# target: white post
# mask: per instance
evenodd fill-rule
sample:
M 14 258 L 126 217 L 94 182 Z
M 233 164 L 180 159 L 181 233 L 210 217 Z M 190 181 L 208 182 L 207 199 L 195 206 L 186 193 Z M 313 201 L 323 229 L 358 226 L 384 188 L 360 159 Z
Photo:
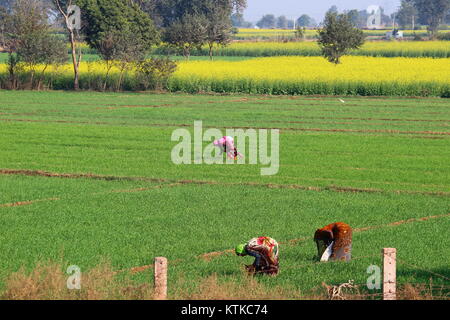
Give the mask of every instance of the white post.
M 155 300 L 166 300 L 167 298 L 167 269 L 168 263 L 167 258 L 163 257 L 157 257 L 155 258 L 154 269 L 154 284 L 155 294 L 154 296 Z
M 385 248 L 382 250 L 383 258 L 383 300 L 396 300 L 396 248 Z

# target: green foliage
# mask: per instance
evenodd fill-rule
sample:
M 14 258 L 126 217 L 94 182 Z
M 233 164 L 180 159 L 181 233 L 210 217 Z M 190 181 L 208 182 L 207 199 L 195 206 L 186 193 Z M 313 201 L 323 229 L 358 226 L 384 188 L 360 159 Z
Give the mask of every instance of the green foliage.
M 286 16 L 282 15 L 277 18 L 276 27 L 282 29 L 286 29 L 288 28 L 288 24 L 289 22 Z
M 444 18 L 450 8 L 450 0 L 414 0 L 415 7 L 418 9 L 420 22 L 425 25 L 428 25 L 428 30 L 433 38 L 437 36 L 436 35 L 439 25 L 444 22 Z
M 323 28 L 319 30 L 319 38 L 318 42 L 321 47 L 322 53 L 327 60 L 338 65 L 340 62 L 340 58 L 344 55 L 349 52 L 350 49 L 359 49 L 364 43 L 364 39 L 365 37 L 362 30 L 357 29 L 351 21 L 351 17 L 347 14 L 328 13 L 325 18 Z
M 82 11 L 85 24 L 83 31 L 87 43 L 92 47 L 97 49 L 101 49 L 109 39 L 113 38 L 107 55 L 111 55 L 113 49 L 118 55 L 121 50 L 124 57 L 133 52 L 140 56 L 148 52 L 153 45 L 159 43 L 159 34 L 151 19 L 135 4 L 128 4 L 121 0 L 83 0 L 80 4 Z M 130 50 L 126 50 L 125 42 L 129 43 Z M 118 40 L 118 48 L 111 48 Z
M 160 4 L 160 10 L 162 13 L 163 21 L 162 25 L 165 26 L 164 35 L 164 40 L 168 43 L 182 51 L 184 56 L 188 59 L 193 48 L 198 48 L 207 43 L 209 47 L 209 54 L 212 60 L 213 49 L 214 45 L 221 46 L 228 44 L 231 40 L 232 28 L 231 16 L 235 1 L 223 0 L 218 1 L 210 0 L 178 1 L 171 0 L 174 4 L 173 9 L 166 12 L 164 9 L 167 4 Z M 238 1 L 237 3 L 245 3 L 245 1 Z M 238 18 L 240 13 L 236 13 Z
M 1 50 L 5 48 L 7 44 L 6 34 L 7 32 L 10 28 L 10 16 L 8 13 L 7 9 L 1 6 L 0 7 L 0 46 Z
M 160 90 L 167 89 L 167 86 L 169 78 L 176 70 L 178 64 L 168 58 L 150 58 L 139 63 L 136 69 L 138 81 L 142 84 L 144 90 L 153 89 Z
M 226 10 L 227 14 L 228 20 L 234 12 L 241 13 L 242 9 L 246 7 L 247 1 L 245 0 L 148 0 L 149 4 L 147 8 L 151 9 L 147 11 L 154 19 L 159 21 L 159 24 L 163 27 L 168 27 L 173 23 L 182 19 L 183 16 L 188 15 L 210 15 L 211 4 L 214 4 L 214 9 Z
M 257 281 L 270 286 L 292 287 L 306 294 L 323 283 L 338 284 L 352 279 L 365 286 L 369 264 L 381 265 L 380 248 L 393 247 L 398 249 L 397 283 L 429 283 L 431 276 L 434 285 L 447 285 L 446 281 L 421 269 L 426 269 L 450 277 L 447 257 L 449 217 L 421 220 L 422 217 L 443 215 L 449 212 L 448 196 L 420 194 L 424 191 L 450 191 L 448 139 L 423 139 L 431 136 L 424 133 L 397 134 L 395 130 L 436 132 L 443 130 L 442 121 L 449 121 L 448 102 L 440 99 L 345 98 L 348 107 L 334 98 L 187 95 L 7 91 L 1 93 L 0 108 L 3 113 L 2 133 L 7 139 L 0 139 L 2 168 L 30 169 L 64 173 L 86 173 L 125 177 L 142 177 L 144 180 L 40 177 L 16 175 L 0 175 L 0 204 L 42 200 L 27 204 L 0 208 L 2 216 L 0 227 L 0 289 L 6 276 L 22 267 L 29 270 L 39 261 L 50 259 L 63 260 L 87 270 L 106 257 L 115 271 L 151 264 L 154 256 L 166 256 L 169 260 L 169 294 L 181 289 L 175 285 L 177 279 L 184 278 L 184 287 L 194 287 L 200 278 L 216 273 L 220 280 L 233 279 L 238 282 L 245 277 L 241 271 L 242 265 L 252 260 L 225 253 L 206 261 L 197 257 L 203 254 L 227 250 L 255 236 L 269 235 L 280 242 L 280 275 L 274 278 L 257 277 Z M 281 168 L 278 175 L 268 178 L 259 176 L 259 165 L 197 165 L 175 166 L 170 160 L 170 151 L 177 142 L 169 142 L 173 129 L 185 124 L 192 134 L 193 121 L 202 118 L 205 126 L 238 128 L 250 123 L 257 128 L 280 127 Z M 354 233 L 353 260 L 347 263 L 312 263 L 316 250 L 312 239 L 315 229 L 336 221 L 345 221 L 355 228 L 374 228 Z M 333 186 L 382 189 L 382 192 L 335 192 Z M 138 281 L 148 283 L 150 273 L 146 271 L 135 275 Z M 213 181 L 215 185 L 189 184 L 187 180 Z M 333 132 L 343 129 L 384 131 L 380 132 Z M 309 190 L 294 189 L 294 184 L 313 187 Z M 150 182 L 152 178 L 167 179 L 171 182 Z M 398 190 L 420 192 L 413 194 L 401 194 Z M 224 206 L 222 199 L 234 199 Z M 315 186 L 330 190 L 314 191 Z
M 446 33 L 441 33 L 437 35 L 438 40 L 449 41 L 450 41 L 450 32 L 444 32 Z
M 233 27 L 238 28 L 251 28 L 253 23 L 245 21 L 244 17 L 242 13 L 233 13 L 231 16 L 231 20 Z
M 414 3 L 414 0 L 402 0 L 401 5 L 396 15 L 398 23 L 403 28 L 407 28 L 409 25 L 413 30 L 416 25 L 418 18 L 418 11 Z
M 298 26 L 295 31 L 295 36 L 297 39 L 304 40 L 306 35 L 306 28 L 304 27 Z
M 304 14 L 300 16 L 297 21 L 297 25 L 301 27 L 311 27 L 315 26 L 315 22 L 313 18 L 306 14 Z
M 264 15 L 256 24 L 259 28 L 265 28 L 269 29 L 277 27 L 276 26 L 276 17 L 272 14 L 266 14 L 268 15 Z
M 13 5 L 10 13 L 4 12 L 5 18 L 4 27 L 6 24 L 8 32 L 5 36 L 5 43 L 9 52 L 8 67 L 11 88 L 18 87 L 17 74 L 21 64 L 26 65 L 30 72 L 28 88 L 40 88 L 42 79 L 49 64 L 59 64 L 65 62 L 67 58 L 67 50 L 64 40 L 52 34 L 48 21 L 46 9 L 41 2 L 34 0 L 18 0 Z M 35 73 L 40 72 L 37 82 L 35 84 Z
M 207 34 L 209 26 L 208 18 L 204 15 L 192 14 L 186 14 L 178 20 L 174 22 L 168 27 L 166 28 L 165 35 L 165 41 L 173 46 L 182 50 L 183 54 L 186 58 L 189 58 L 192 48 L 201 48 L 207 41 Z

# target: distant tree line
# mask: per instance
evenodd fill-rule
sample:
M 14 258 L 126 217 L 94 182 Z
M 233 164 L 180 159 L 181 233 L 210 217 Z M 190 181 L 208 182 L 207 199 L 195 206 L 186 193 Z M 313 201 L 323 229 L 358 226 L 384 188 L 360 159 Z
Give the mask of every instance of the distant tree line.
M 298 26 L 303 27 L 316 27 L 317 25 L 316 21 L 311 17 L 306 14 L 301 15 L 297 20 L 287 19 L 284 15 L 277 17 L 272 14 L 266 14 L 256 23 L 256 27 L 264 29 L 293 29 Z
M 450 0 L 401 0 L 401 5 L 393 14 L 387 15 L 382 7 L 380 7 L 381 25 L 387 27 L 391 27 L 398 26 L 402 28 L 418 29 L 422 26 L 427 26 L 428 30 L 432 36 L 435 36 L 440 24 L 450 24 Z M 272 14 L 265 14 L 255 25 L 260 28 L 276 29 L 292 29 L 294 26 L 294 20 L 289 20 L 284 16 L 277 17 Z M 367 21 L 369 17 L 367 10 L 360 10 L 354 9 L 343 11 L 349 15 L 351 21 L 359 28 L 367 28 Z M 295 22 L 295 26 L 302 27 L 316 27 L 321 26 L 316 21 L 307 14 L 302 14 Z M 244 21 L 242 15 L 233 20 L 234 27 L 251 27 L 252 23 Z M 326 13 L 339 13 L 337 5 L 333 5 Z
M 450 24 L 450 0 L 401 0 L 401 6 L 395 14 L 399 26 L 403 28 L 408 28 L 415 29 L 422 25 L 426 25 L 428 30 L 434 39 L 441 24 Z

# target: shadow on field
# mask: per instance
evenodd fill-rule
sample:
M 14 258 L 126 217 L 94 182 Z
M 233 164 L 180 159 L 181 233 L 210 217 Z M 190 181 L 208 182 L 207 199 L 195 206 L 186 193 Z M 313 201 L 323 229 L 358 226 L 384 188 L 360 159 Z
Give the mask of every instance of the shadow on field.
M 450 268 L 441 268 L 425 270 L 421 269 L 415 269 L 412 267 L 405 266 L 401 266 L 400 270 L 397 271 L 397 277 L 401 277 L 407 279 L 414 279 L 417 283 L 422 283 L 426 282 L 427 283 L 431 280 L 437 283 L 446 283 L 446 285 L 450 286 Z

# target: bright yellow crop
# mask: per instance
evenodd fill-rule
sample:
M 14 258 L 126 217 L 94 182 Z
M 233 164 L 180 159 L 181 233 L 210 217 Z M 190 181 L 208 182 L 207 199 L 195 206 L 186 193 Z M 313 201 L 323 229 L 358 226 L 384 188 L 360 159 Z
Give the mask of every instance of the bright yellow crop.
M 366 42 L 360 49 L 351 51 L 349 54 L 358 55 L 396 57 L 398 56 L 419 57 L 425 56 L 428 57 L 445 58 L 450 57 L 450 41 L 373 41 L 371 42 Z M 218 49 L 218 55 L 237 56 L 272 56 L 291 55 L 314 56 L 321 55 L 320 48 L 317 42 L 306 41 L 304 42 L 256 42 L 244 41 L 246 42 L 235 42 L 226 47 Z
M 341 65 L 334 65 L 322 57 L 307 57 L 286 56 L 282 57 L 254 58 L 238 61 L 184 61 L 179 63 L 177 70 L 169 80 L 168 89 L 173 91 L 197 92 L 201 91 L 279 94 L 371 95 L 404 96 L 433 96 L 450 97 L 450 58 L 435 59 L 431 58 L 393 58 L 350 56 L 343 57 Z M 110 88 L 116 88 L 119 78 L 119 71 L 116 67 L 112 69 L 107 80 L 105 64 L 101 62 L 81 63 L 80 74 L 80 87 L 88 89 L 102 89 L 106 79 Z M 48 81 L 54 81 L 52 87 L 56 89 L 71 88 L 73 83 L 73 72 L 71 64 L 58 67 L 52 66 L 47 69 Z M 140 90 L 139 79 L 133 70 L 129 70 L 125 75 L 123 88 L 127 90 Z M 3 78 L 4 86 L 8 80 L 6 64 L 0 64 L 0 86 Z
M 361 49 L 374 51 L 381 50 L 443 50 L 450 51 L 450 41 L 367 41 Z M 303 42 L 234 42 L 229 45 L 228 48 L 251 49 L 284 49 L 288 50 L 301 49 L 319 49 L 317 42 L 309 41 Z
M 322 82 L 345 81 L 357 82 L 362 81 L 376 82 L 393 81 L 404 83 L 410 83 L 428 81 L 450 84 L 450 59 L 414 58 L 382 58 L 351 56 L 342 58 L 342 64 L 336 66 L 328 62 L 323 57 L 282 57 L 258 58 L 236 62 L 217 61 L 217 62 L 202 61 L 182 62 L 174 77 L 187 79 L 192 78 L 211 79 L 230 79 L 234 80 L 249 79 L 257 81 L 285 81 L 289 82 L 304 81 L 318 81 Z

